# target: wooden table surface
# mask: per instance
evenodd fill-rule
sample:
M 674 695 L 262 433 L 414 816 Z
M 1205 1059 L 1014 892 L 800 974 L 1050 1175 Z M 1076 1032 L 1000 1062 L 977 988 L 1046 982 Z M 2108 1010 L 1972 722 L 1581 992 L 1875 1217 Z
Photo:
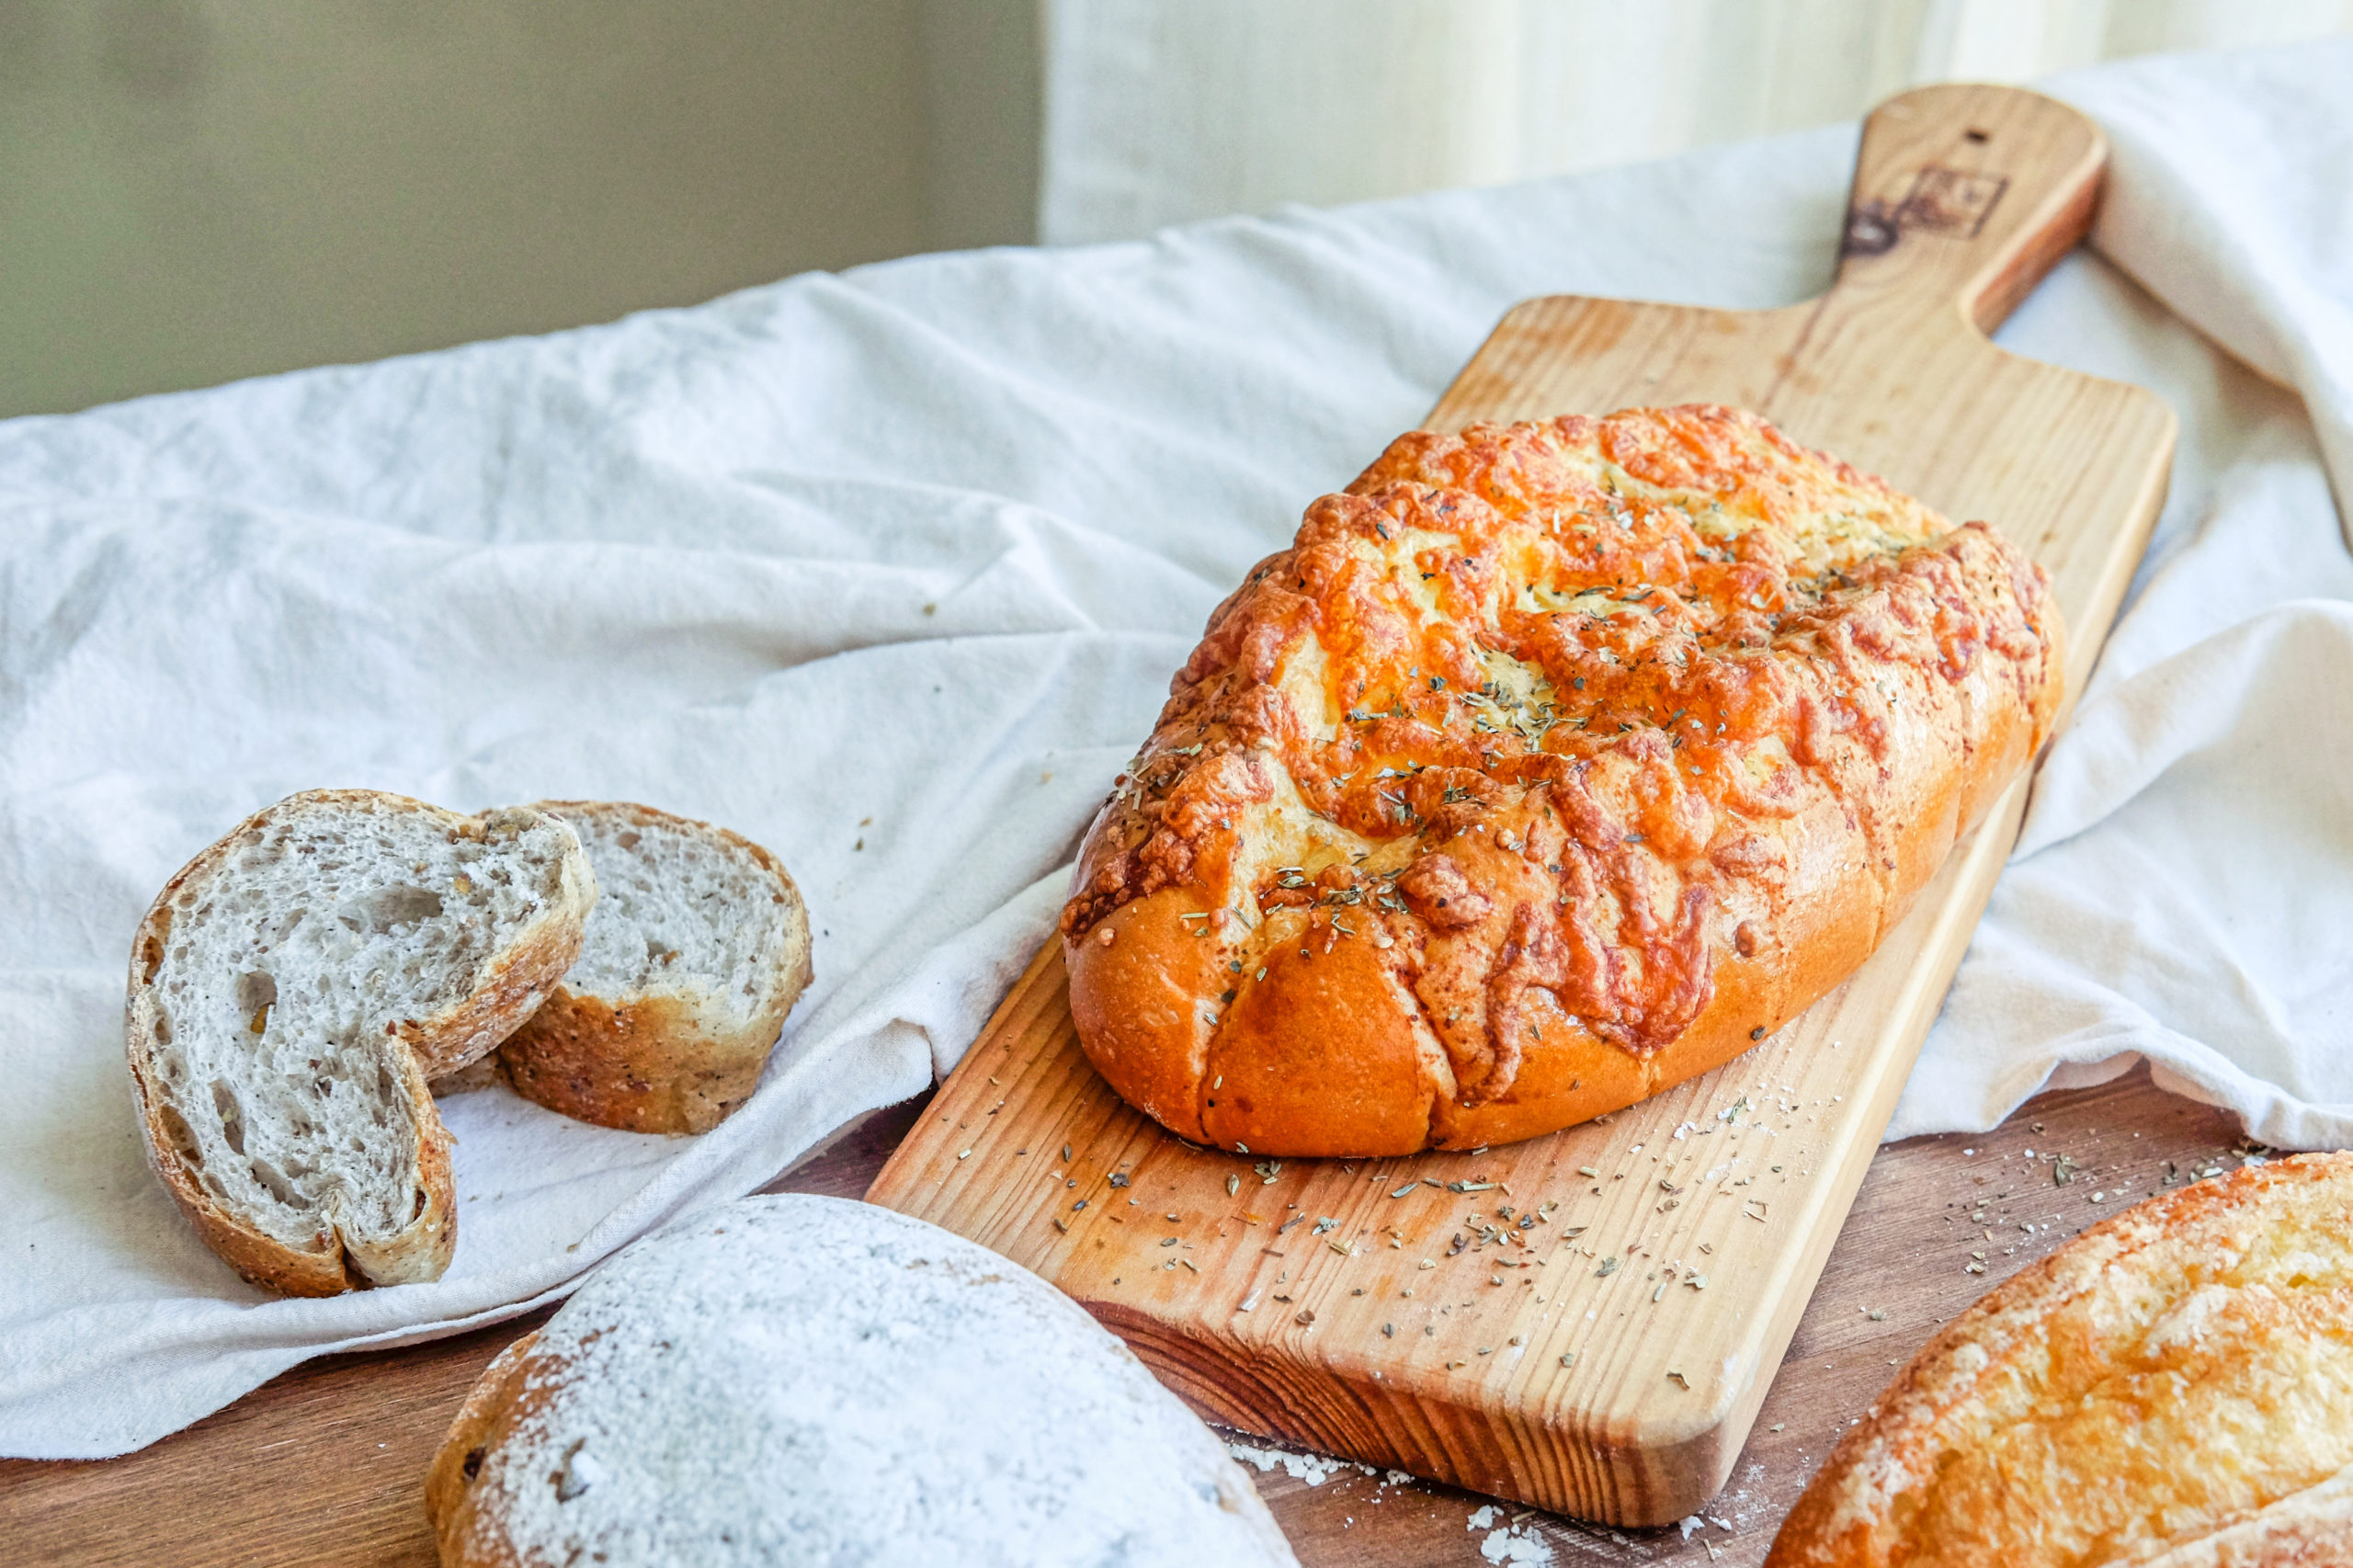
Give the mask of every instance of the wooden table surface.
M 1621 1533 L 1501 1505 L 1460 1491 L 1363 1472 L 1239 1439 L 1261 1492 L 1308 1568 L 1548 1561 L 1563 1566 L 1592 1562 L 1755 1564 L 1830 1444 L 1945 1318 L 2097 1220 L 2175 1181 L 2237 1163 L 2247 1149 L 2227 1116 L 2161 1092 L 2140 1069 L 2107 1085 L 2040 1096 L 1993 1133 L 1918 1139 L 1880 1150 L 1727 1489 L 1685 1528 Z M 435 1561 L 419 1495 L 425 1466 L 467 1389 L 497 1350 L 544 1318 L 542 1313 L 425 1346 L 323 1358 L 288 1372 L 228 1409 L 135 1455 L 99 1462 L 0 1461 L 0 1564 L 430 1564 Z M 922 1109 L 921 1100 L 867 1118 L 770 1187 L 857 1198 Z M 2064 1155 L 2068 1181 L 2054 1181 L 2053 1157 Z

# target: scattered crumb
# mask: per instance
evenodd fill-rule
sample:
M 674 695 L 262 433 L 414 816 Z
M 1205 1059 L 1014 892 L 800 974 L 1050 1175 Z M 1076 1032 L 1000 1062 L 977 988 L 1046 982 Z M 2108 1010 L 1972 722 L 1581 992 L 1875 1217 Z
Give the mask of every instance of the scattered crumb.
M 1378 1477 L 1381 1472 L 1370 1465 L 1335 1457 L 1256 1447 L 1229 1437 L 1224 1444 L 1230 1455 L 1239 1462 L 1255 1467 L 1261 1473 L 1267 1473 L 1279 1466 L 1289 1475 L 1312 1486 L 1321 1486 L 1339 1473 L 1353 1471 Z
M 1468 1517 L 1467 1529 L 1486 1532 L 1480 1548 L 1483 1560 L 1495 1564 L 1551 1564 L 1556 1558 L 1552 1547 L 1533 1529 L 1524 1527 L 1521 1521 L 1529 1516 L 1517 1516 L 1511 1522 L 1499 1524 L 1503 1510 L 1494 1504 L 1482 1506 Z

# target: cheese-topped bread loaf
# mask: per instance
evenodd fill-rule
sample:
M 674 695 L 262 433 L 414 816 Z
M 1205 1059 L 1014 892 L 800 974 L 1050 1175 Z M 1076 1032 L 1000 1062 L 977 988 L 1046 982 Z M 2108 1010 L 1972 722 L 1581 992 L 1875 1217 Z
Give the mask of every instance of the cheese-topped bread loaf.
M 573 1564 L 623 1568 L 766 1568 L 769 1565 L 968 1564 L 977 1568 L 1297 1568 L 1256 1491 L 1213 1434 L 1084 1310 L 1041 1279 L 972 1243 L 909 1217 L 858 1202 L 790 1194 L 744 1199 L 638 1244 L 592 1275 L 549 1322 L 494 1360 L 456 1418 L 426 1479 L 426 1506 L 449 1568 Z
M 2353 1562 L 2353 1155 L 2322 1153 L 2252 1167 L 2154 1198 L 2095 1227 L 1997 1289 L 1944 1328 L 1841 1441 L 1783 1525 L 1767 1568 L 1940 1568 L 1998 1563 L 2009 1568 L 2249 1568 Z
M 187 865 L 159 894 L 135 935 L 127 1007 L 127 1051 L 142 1123 L 155 1168 L 206 1244 L 257 1285 L 307 1296 L 439 1278 L 455 1245 L 449 1143 L 425 1080 L 484 1057 L 529 1014 L 576 957 L 597 888 L 578 836 L 559 819 L 522 808 L 468 817 L 400 796 L 364 790 L 298 793 L 248 819 Z
M 1265 560 L 1214 613 L 1149 739 L 1087 835 L 1062 922 L 1074 1017 L 1087 1055 L 1121 1096 L 1182 1136 L 1263 1154 L 1375 1155 L 1521 1140 L 1627 1105 L 1737 1055 L 1852 973 L 2051 729 L 2062 693 L 2061 625 L 2040 569 L 1985 524 L 1954 527 L 1923 505 L 1733 409 L 1690 406 L 1403 437 L 1346 492 L 1311 506 L 1291 548 Z

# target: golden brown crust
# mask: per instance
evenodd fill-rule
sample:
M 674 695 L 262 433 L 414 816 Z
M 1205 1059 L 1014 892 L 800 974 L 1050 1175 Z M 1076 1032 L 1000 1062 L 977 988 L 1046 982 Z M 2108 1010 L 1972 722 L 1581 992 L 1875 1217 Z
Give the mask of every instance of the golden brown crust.
M 1181 1134 L 1271 1153 L 1391 1153 L 1528 1138 L 1622 1106 L 1734 1057 L 1849 975 L 1904 914 L 1962 832 L 2047 738 L 2062 690 L 2061 626 L 2040 570 L 1983 524 L 1956 528 L 1872 478 L 1793 444 L 1753 414 L 1699 405 L 1403 437 L 1347 491 L 1310 506 L 1293 548 L 1266 560 L 1213 615 L 1154 732 L 1088 834 L 1063 922 L 1074 1014 L 1087 1052 L 1119 1091 Z
M 1216 952 L 1186 937 L 1172 910 L 1183 894 L 1171 889 L 1146 896 L 1114 911 L 1090 933 L 1071 962 L 1070 1001 L 1074 1025 L 1092 1062 L 1121 1096 L 1186 1139 L 1203 1141 L 1201 1087 L 1209 1031 L 1202 999 L 1218 979 Z
M 699 1008 L 674 996 L 644 996 L 616 1007 L 593 995 L 577 995 L 560 984 L 534 1017 L 500 1049 L 505 1075 L 519 1095 L 562 1114 L 602 1126 L 647 1133 L 700 1133 L 715 1126 L 753 1094 L 781 1026 L 781 1012 L 772 1010 L 755 1029 L 722 1035 L 710 1032 Z
M 2135 1568 L 2338 1568 L 2353 1560 L 2353 1476 L 2343 1474 L 2285 1498 L 2212 1534 L 2180 1544 L 2156 1557 L 2141 1560 Z
M 1929 1568 L 1979 1562 L 2077 1568 L 2110 1563 L 2222 1568 L 2347 1562 L 2353 1539 L 2353 1154 L 2313 1154 L 2248 1168 L 2152 1199 L 2101 1223 L 1984 1297 L 1927 1346 L 1836 1449 L 1787 1519 L 1768 1560 L 1768 1568 Z
M 556 986 L 546 1001 L 499 1049 L 504 1074 L 518 1094 L 562 1114 L 606 1127 L 648 1133 L 699 1134 L 717 1125 L 752 1095 L 791 1009 L 813 977 L 806 913 L 797 885 L 770 851 L 729 830 L 632 802 L 540 801 L 529 808 L 563 817 L 597 813 L 707 837 L 748 856 L 777 881 L 779 898 L 793 910 L 781 947 L 769 957 L 770 994 L 746 1024 L 730 1028 L 723 1009 L 708 999 L 674 993 L 632 993 L 610 999 Z
M 472 1389 L 429 1466 L 425 1487 L 425 1503 L 442 1563 L 449 1568 L 509 1568 L 516 1560 L 499 1531 L 472 1531 L 472 1484 L 484 1456 L 517 1420 L 540 1335 L 535 1330 L 509 1345 L 486 1369 Z
M 410 1048 L 386 1053 L 409 1101 L 415 1134 L 418 1200 L 409 1224 L 383 1241 L 353 1243 L 326 1224 L 305 1244 L 290 1244 L 256 1229 L 212 1197 L 194 1175 L 195 1142 L 155 1083 L 160 1006 L 149 989 L 167 942 L 175 902 L 183 888 L 214 876 L 232 850 L 271 814 L 290 811 L 332 811 L 362 804 L 421 812 L 439 820 L 453 836 L 482 837 L 491 817 L 468 817 L 401 796 L 364 790 L 319 790 L 300 793 L 254 814 L 198 855 L 164 886 L 134 936 L 125 1020 L 127 1057 L 151 1165 L 203 1242 L 252 1284 L 285 1295 L 321 1296 L 377 1285 L 439 1278 L 453 1256 L 456 1227 L 449 1143 L 428 1087 L 428 1062 L 471 1063 L 497 1045 L 577 956 L 585 918 L 596 894 L 583 857 L 532 933 L 496 964 L 492 984 L 446 1013 L 426 1020 L 398 1020 L 389 1030 Z

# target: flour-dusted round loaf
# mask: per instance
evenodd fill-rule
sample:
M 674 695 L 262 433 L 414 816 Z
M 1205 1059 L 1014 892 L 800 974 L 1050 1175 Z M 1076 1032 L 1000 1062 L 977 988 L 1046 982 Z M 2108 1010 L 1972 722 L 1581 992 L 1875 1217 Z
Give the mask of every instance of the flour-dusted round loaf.
M 485 1056 L 530 1013 L 577 955 L 596 886 L 577 835 L 557 818 L 520 808 L 469 817 L 400 796 L 363 790 L 298 793 L 251 817 L 186 866 L 160 892 L 134 937 L 126 1016 L 127 1051 L 141 1121 L 155 1169 L 206 1243 L 252 1281 L 286 1293 L 313 1295 L 439 1278 L 455 1245 L 448 1140 L 425 1080 Z
M 480 1568 L 574 1563 L 625 1568 L 961 1564 L 977 1568 L 1136 1568 L 1295 1563 L 1271 1517 L 1217 1438 L 1083 1310 L 1040 1279 L 986 1249 L 922 1221 L 858 1202 L 794 1195 L 744 1199 L 635 1245 L 595 1273 L 545 1326 L 493 1362 L 459 1415 L 427 1477 L 426 1500 L 444 1564 Z
M 517 1092 L 557 1111 L 606 1126 L 643 1132 L 699 1133 L 717 1124 L 752 1095 L 791 1007 L 812 979 L 812 939 L 806 910 L 792 878 L 767 850 L 726 829 L 628 802 L 542 801 L 531 806 L 573 826 L 586 848 L 599 891 L 578 960 L 540 1008 L 500 1048 L 501 1062 Z
M 1266 1154 L 1380 1155 L 1522 1140 L 1620 1108 L 1733 1058 L 1857 970 L 2052 728 L 2063 685 L 2060 619 L 2040 568 L 1985 525 L 1958 527 L 1846 463 L 1800 448 L 1752 413 L 1693 405 L 1401 437 L 1349 490 L 1311 506 L 1291 549 L 1265 560 L 1214 613 L 1148 741 L 1087 835 L 1062 922 L 1073 1016 L 1087 1055 L 1121 1096 L 1183 1137 Z
M 1939 1332 L 1842 1440 L 1787 1518 L 1767 1568 L 2275 1568 L 2353 1562 L 2353 1154 L 2298 1155 L 2159 1195 L 2108 1220 L 1999 1287 Z

